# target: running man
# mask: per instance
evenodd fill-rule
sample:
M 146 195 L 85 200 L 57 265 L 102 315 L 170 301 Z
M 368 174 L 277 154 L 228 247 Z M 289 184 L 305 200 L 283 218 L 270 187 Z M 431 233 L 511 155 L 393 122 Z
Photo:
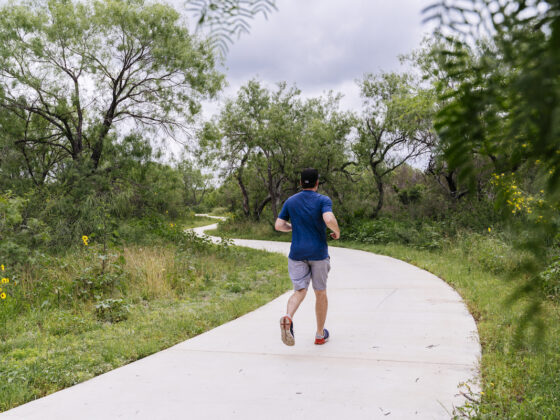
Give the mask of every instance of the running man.
M 283 343 L 292 347 L 295 343 L 293 324 L 293 317 L 298 308 L 305 297 L 311 280 L 316 297 L 316 316 L 317 326 L 315 344 L 323 344 L 329 339 L 329 332 L 324 327 L 326 319 L 328 304 L 326 289 L 327 277 L 330 270 L 330 260 L 326 238 L 326 227 L 332 230 L 331 237 L 339 240 L 340 232 L 337 221 L 332 211 L 332 202 L 330 198 L 317 192 L 319 175 L 317 169 L 307 168 L 302 171 L 300 181 L 303 190 L 290 197 L 285 203 L 275 223 L 275 229 L 284 232 L 293 231 L 290 252 L 288 260 L 288 269 L 294 288 L 294 292 L 287 303 L 287 314 L 280 319 L 281 335 Z

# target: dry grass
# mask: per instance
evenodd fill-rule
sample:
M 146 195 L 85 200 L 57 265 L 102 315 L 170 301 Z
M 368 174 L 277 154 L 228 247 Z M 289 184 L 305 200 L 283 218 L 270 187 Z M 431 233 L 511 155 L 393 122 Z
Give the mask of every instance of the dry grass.
M 126 272 L 130 273 L 131 284 L 140 296 L 145 297 L 156 298 L 173 297 L 173 292 L 170 280 L 175 273 L 175 253 L 173 249 L 168 247 L 137 247 L 133 246 L 124 248 L 124 255 L 126 263 L 124 268 Z

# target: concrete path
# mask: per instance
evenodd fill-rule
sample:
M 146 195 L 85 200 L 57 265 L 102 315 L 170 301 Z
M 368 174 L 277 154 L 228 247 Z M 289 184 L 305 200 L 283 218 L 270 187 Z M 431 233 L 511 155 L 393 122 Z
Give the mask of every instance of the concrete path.
M 449 419 L 455 407 L 465 403 L 459 388 L 460 383 L 476 380 L 480 347 L 475 323 L 458 294 L 442 280 L 425 271 L 398 260 L 361 251 L 330 247 L 332 268 L 329 279 L 329 311 L 327 323 L 332 339 L 324 346 L 314 346 L 314 296 L 310 292 L 294 318 L 296 345 L 288 348 L 281 343 L 278 320 L 284 314 L 289 292 L 253 312 L 170 348 L 77 385 L 21 406 L 0 415 L 1 420 L 11 419 L 268 419 Z M 235 244 L 287 254 L 290 243 L 246 240 L 235 240 Z M 195 229 L 198 233 L 211 227 Z

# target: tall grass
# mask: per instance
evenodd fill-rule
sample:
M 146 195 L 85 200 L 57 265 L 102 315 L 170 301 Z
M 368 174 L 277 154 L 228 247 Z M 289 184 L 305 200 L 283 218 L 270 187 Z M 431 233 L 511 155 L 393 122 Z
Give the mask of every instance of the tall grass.
M 169 298 L 174 295 L 171 284 L 170 278 L 177 274 L 174 263 L 175 259 L 175 250 L 171 247 L 145 247 L 133 246 L 124 248 L 124 256 L 126 263 L 125 268 L 126 272 L 130 274 L 130 279 L 131 293 L 144 298 Z

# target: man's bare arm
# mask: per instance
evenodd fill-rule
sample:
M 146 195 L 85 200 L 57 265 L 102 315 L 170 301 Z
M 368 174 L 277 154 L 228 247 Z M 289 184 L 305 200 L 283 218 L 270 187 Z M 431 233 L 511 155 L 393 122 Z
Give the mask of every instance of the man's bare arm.
M 335 216 L 333 212 L 327 212 L 323 213 L 323 219 L 328 228 L 332 230 L 331 237 L 334 239 L 339 239 L 340 237 L 340 230 Z
M 286 232 L 291 232 L 292 230 L 292 226 L 290 223 L 283 219 L 279 218 L 278 217 L 275 223 L 275 228 L 277 231 Z

